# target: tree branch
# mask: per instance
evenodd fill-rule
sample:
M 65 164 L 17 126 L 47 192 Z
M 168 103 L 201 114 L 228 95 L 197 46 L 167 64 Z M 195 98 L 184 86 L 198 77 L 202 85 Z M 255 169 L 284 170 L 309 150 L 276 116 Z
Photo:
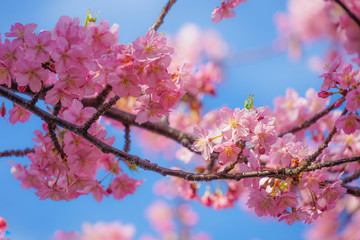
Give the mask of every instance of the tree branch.
M 182 178 L 191 181 L 207 181 L 223 179 L 239 180 L 244 178 L 259 177 L 268 177 L 281 178 L 295 176 L 301 172 L 306 171 L 313 171 L 320 168 L 338 165 L 352 161 L 360 161 L 360 157 L 340 159 L 335 161 L 325 162 L 319 163 L 309 167 L 307 164 L 311 164 L 327 145 L 331 140 L 336 131 L 336 128 L 330 133 L 322 145 L 318 149 L 318 150 L 303 162 L 307 163 L 296 168 L 286 168 L 270 170 L 264 170 L 230 174 L 225 172 L 217 173 L 212 173 L 202 174 L 186 172 L 185 171 L 166 168 L 150 162 L 149 160 L 144 160 L 136 156 L 127 153 L 111 146 L 91 135 L 81 126 L 76 125 L 66 121 L 45 111 L 34 105 L 29 105 L 30 101 L 20 97 L 3 87 L 0 87 L 0 95 L 27 109 L 44 120 L 44 121 L 52 123 L 64 128 L 80 136 L 96 146 L 104 153 L 110 153 L 128 162 L 146 170 L 150 170 L 158 173 L 164 176 L 170 176 Z
M 161 25 L 162 24 L 165 17 L 174 3 L 177 1 L 175 0 L 169 0 L 168 2 L 163 8 L 160 14 L 157 19 L 153 25 L 150 29 L 151 30 L 155 30 L 156 32 Z
M 360 19 L 355 16 L 355 14 L 353 14 L 341 0 L 334 0 L 338 5 L 342 7 L 349 16 L 349 17 L 353 19 L 358 26 L 360 27 Z
M 0 153 L 0 158 L 3 157 L 16 156 L 20 157 L 25 156 L 29 153 L 33 153 L 35 152 L 34 149 L 28 148 L 23 149 L 25 150 L 9 150 L 1 152 Z
M 347 193 L 353 195 L 357 197 L 360 197 L 360 188 L 349 186 L 343 185 L 343 188 L 344 186 L 347 190 Z
M 328 114 L 329 112 L 338 107 L 336 104 L 337 101 L 336 101 L 331 105 L 327 107 L 327 108 L 320 112 L 314 115 L 314 116 L 307 120 L 303 122 L 299 125 L 294 127 L 289 130 L 278 135 L 278 137 L 281 137 L 288 133 L 295 133 L 309 127 L 313 124 L 318 120 Z M 343 96 L 342 98 L 344 98 Z

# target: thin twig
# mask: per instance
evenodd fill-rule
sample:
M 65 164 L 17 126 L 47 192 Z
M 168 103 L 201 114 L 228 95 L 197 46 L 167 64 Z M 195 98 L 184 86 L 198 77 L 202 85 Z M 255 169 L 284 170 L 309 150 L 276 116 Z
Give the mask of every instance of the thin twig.
M 314 116 L 307 120 L 303 122 L 299 125 L 294 127 L 289 130 L 278 135 L 278 137 L 281 137 L 288 133 L 295 133 L 309 127 L 313 124 L 319 119 L 326 115 L 331 111 L 340 106 L 336 106 L 336 102 L 335 102 L 322 111 L 314 115 Z
M 66 154 L 65 153 L 60 145 L 55 132 L 54 129 L 54 125 L 50 122 L 46 122 L 49 124 L 47 125 L 49 134 L 55 148 L 59 153 L 61 155 L 62 159 L 64 159 L 66 158 Z
M 112 97 L 109 101 L 101 106 L 96 113 L 94 113 L 90 119 L 84 123 L 84 131 L 87 131 L 91 126 L 94 123 L 107 111 L 118 101 L 120 97 L 116 95 L 117 96 Z
M 50 90 L 55 86 L 53 85 L 49 85 L 51 86 L 43 86 L 43 87 L 39 92 L 35 93 L 30 103 L 30 104 L 35 105 L 39 99 L 43 96 Z
M 4 157 L 15 156 L 20 157 L 25 156 L 29 153 L 33 153 L 35 152 L 34 149 L 26 148 L 23 150 L 8 150 L 1 152 L 0 153 L 0 157 Z
M 360 176 L 360 169 L 356 171 L 352 174 L 346 177 L 342 180 L 343 184 L 345 184 L 355 180 L 359 178 Z
M 355 14 L 350 11 L 345 4 L 340 1 L 342 0 L 334 0 L 337 4 L 343 8 L 349 16 L 349 17 L 353 19 L 358 26 L 360 27 L 360 19 L 356 16 L 355 15 Z
M 297 167 L 294 169 L 290 169 L 288 174 L 292 175 L 296 175 L 300 173 L 309 166 L 310 166 L 312 162 L 316 161 L 317 157 L 322 153 L 324 149 L 328 147 L 328 145 L 337 131 L 336 127 L 334 126 L 332 130 L 328 135 L 324 141 L 313 154 L 304 161 Z M 341 115 L 345 115 L 347 112 L 347 110 L 345 108 Z
M 150 29 L 150 30 L 154 30 L 157 31 L 159 27 L 160 27 L 163 22 L 164 19 L 166 15 L 169 11 L 172 6 L 176 1 L 177 0 L 169 0 L 168 2 L 163 8 L 160 14 L 157 19 L 153 25 Z
M 344 186 L 347 190 L 347 193 L 357 197 L 360 197 L 360 188 L 349 186 L 345 186 L 344 184 L 343 188 Z
M 130 142 L 131 144 L 130 135 L 130 127 L 129 125 L 125 125 L 125 141 L 124 152 L 128 153 L 130 149 Z

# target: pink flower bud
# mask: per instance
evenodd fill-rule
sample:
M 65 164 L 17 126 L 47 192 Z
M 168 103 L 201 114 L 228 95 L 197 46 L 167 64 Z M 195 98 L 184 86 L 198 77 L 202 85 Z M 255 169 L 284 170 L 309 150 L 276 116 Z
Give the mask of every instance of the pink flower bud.
M 318 94 L 319 97 L 322 98 L 327 98 L 329 96 L 333 95 L 333 93 L 324 91 L 320 91 Z
M 5 118 L 6 112 L 6 108 L 4 102 L 3 102 L 0 109 L 0 115 Z
M 335 105 L 334 106 L 336 107 L 340 107 L 344 101 L 344 98 L 341 98 L 335 101 Z
M 18 89 L 20 93 L 24 92 L 27 86 L 18 86 Z

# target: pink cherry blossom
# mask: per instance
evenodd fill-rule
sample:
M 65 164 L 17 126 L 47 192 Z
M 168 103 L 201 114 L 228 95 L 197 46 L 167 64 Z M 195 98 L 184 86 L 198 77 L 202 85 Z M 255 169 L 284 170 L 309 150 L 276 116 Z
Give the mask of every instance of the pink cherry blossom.
M 42 84 L 48 77 L 49 76 L 47 70 L 43 69 L 40 63 L 36 62 L 33 62 L 25 60 L 22 60 L 15 63 L 15 67 L 16 71 L 14 73 L 16 80 L 16 81 L 19 85 L 20 86 L 25 86 L 29 85 L 31 91 L 35 92 L 39 92 L 42 88 Z
M 64 111 L 63 115 L 65 120 L 66 120 L 75 124 L 83 125 L 96 111 L 96 109 L 91 107 L 83 108 L 83 106 L 81 102 L 76 99 L 74 99 L 71 105 L 68 109 Z
M 285 221 L 288 225 L 292 225 L 295 221 L 305 221 L 309 219 L 310 215 L 305 211 L 301 208 L 294 210 L 290 213 L 286 213 L 286 214 L 279 218 L 279 222 L 280 221 L 286 220 Z
M 119 97 L 123 97 L 129 95 L 135 97 L 139 97 L 141 93 L 141 89 L 139 85 L 139 80 L 137 76 L 130 70 L 124 69 L 118 67 L 115 71 L 114 73 L 110 73 L 107 80 L 108 82 L 113 88 L 114 93 L 118 95 Z
M 346 134 L 351 134 L 355 132 L 356 130 L 360 129 L 360 117 L 356 114 L 351 113 L 345 116 L 342 116 L 338 119 L 336 120 L 335 125 L 338 129 L 342 129 Z
M 246 119 L 244 112 L 238 108 L 237 107 L 234 111 L 228 108 L 224 107 L 222 109 L 221 107 L 219 114 L 220 120 L 218 120 L 217 124 L 219 128 L 222 132 L 227 140 L 233 139 L 236 141 L 243 139 L 248 135 L 249 131 L 247 127 L 245 126 L 248 126 L 248 119 Z
M 115 178 L 114 178 L 110 186 L 111 189 L 113 194 L 114 198 L 119 200 L 124 198 L 129 194 L 133 194 L 138 186 L 140 186 L 143 182 L 143 180 L 139 181 L 129 177 L 127 177 L 129 176 L 125 173 L 120 176 Z
M 239 152 L 240 154 L 241 149 L 239 147 L 238 148 L 234 142 L 224 142 L 226 143 L 219 144 L 214 146 L 214 151 L 220 153 L 218 159 L 219 163 L 221 164 L 225 164 L 229 162 L 235 162 L 237 159 Z
M 233 8 L 232 5 L 229 4 L 224 1 L 223 0 L 221 7 L 216 7 L 212 13 L 212 17 L 211 18 L 214 23 L 219 23 L 222 19 L 227 18 L 232 18 L 235 16 L 235 12 L 230 8 Z
M 342 72 L 335 75 L 335 79 L 339 84 L 340 88 L 345 90 L 349 88 L 358 83 L 358 82 L 360 75 L 359 70 L 354 70 L 352 65 L 350 64 L 345 64 L 343 67 Z
M 137 123 L 141 124 L 147 121 L 153 122 L 157 122 L 161 120 L 161 119 L 164 115 L 168 115 L 169 112 L 163 108 L 163 107 L 160 103 L 156 102 L 151 102 L 147 104 L 149 105 L 143 105 L 140 109 L 135 120 Z
M 146 33 L 144 37 L 140 37 L 138 38 L 133 42 L 133 46 L 135 50 L 134 55 L 139 59 L 155 59 L 161 56 L 161 55 L 172 54 L 173 52 L 173 48 L 167 46 L 166 43 L 166 38 L 163 34 L 158 34 L 155 30 L 151 30 Z
M 32 113 L 18 105 L 15 105 L 9 112 L 10 115 L 9 120 L 11 124 L 14 124 L 18 122 L 18 121 L 24 123 L 29 120 L 30 117 Z
M 264 216 L 268 215 L 272 216 L 276 216 L 277 212 L 277 208 L 276 203 L 273 197 L 272 197 L 263 189 L 259 190 L 261 191 L 252 190 L 249 196 L 249 200 L 247 202 L 247 206 L 250 208 L 254 208 L 255 211 L 258 216 Z
M 195 151 L 201 152 L 201 154 L 205 160 L 209 160 L 210 157 L 213 151 L 213 145 L 209 137 L 209 133 L 208 130 L 201 128 L 197 126 L 197 127 L 194 128 L 194 132 L 197 137 L 197 138 L 192 145 L 192 149 Z
M 8 37 L 15 37 L 19 39 L 20 41 L 24 41 L 24 37 L 25 35 L 33 32 L 37 28 L 37 24 L 32 23 L 28 24 L 25 25 L 25 26 L 20 23 L 15 23 L 15 24 L 11 26 L 11 32 L 9 33 L 5 33 L 5 36 Z
M 289 191 L 275 198 L 276 202 L 277 210 L 279 214 L 283 213 L 288 207 L 295 208 L 297 207 L 298 203 L 297 198 L 298 198 L 297 194 L 294 193 Z
M 49 60 L 49 55 L 52 51 L 54 47 L 54 41 L 51 37 L 51 33 L 48 31 L 41 31 L 38 36 L 34 33 L 26 35 L 25 42 L 28 47 L 25 51 L 25 58 L 29 60 L 37 61 L 41 63 L 45 62 Z
M 11 87 L 11 79 L 12 81 L 11 72 L 10 70 L 4 62 L 0 61 L 0 84 L 4 84 L 8 87 Z
M 90 42 L 96 58 L 107 52 L 118 40 L 117 33 L 118 35 L 118 27 L 117 23 L 116 25 L 112 27 L 111 32 L 109 29 L 109 22 L 105 20 L 101 19 L 99 26 L 96 26 L 96 24 L 92 22 L 88 23 L 86 27 L 86 37 L 85 41 Z
M 349 111 L 357 111 L 357 110 L 360 106 L 360 88 L 355 88 L 357 89 L 352 90 L 347 94 L 345 98 L 347 102 L 346 103 L 346 109 Z

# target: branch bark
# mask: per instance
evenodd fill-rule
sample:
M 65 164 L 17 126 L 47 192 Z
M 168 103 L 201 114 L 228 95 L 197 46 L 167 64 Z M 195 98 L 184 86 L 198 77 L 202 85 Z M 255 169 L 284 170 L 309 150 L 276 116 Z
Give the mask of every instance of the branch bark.
M 191 181 L 209 181 L 223 179 L 239 180 L 244 178 L 259 177 L 268 177 L 281 178 L 295 176 L 300 173 L 306 171 L 313 171 L 317 169 L 343 164 L 347 162 L 360 161 L 360 156 L 352 158 L 347 158 L 319 163 L 309 166 L 316 159 L 331 140 L 336 131 L 336 128 L 330 133 L 324 142 L 313 155 L 310 156 L 303 164 L 296 168 L 286 168 L 270 170 L 265 170 L 248 172 L 236 173 L 231 174 L 226 172 L 200 174 L 171 169 L 160 166 L 147 160 L 142 159 L 137 156 L 129 154 L 111 146 L 98 139 L 86 131 L 83 126 L 75 125 L 49 113 L 34 105 L 30 104 L 31 100 L 27 100 L 15 94 L 9 90 L 3 87 L 0 87 L 0 95 L 27 109 L 45 121 L 62 127 L 80 136 L 96 146 L 104 153 L 110 153 L 130 163 L 146 170 L 150 170 L 158 173 L 164 176 L 170 176 L 182 178 Z
M 168 2 L 163 8 L 160 14 L 157 19 L 153 25 L 150 29 L 151 30 L 155 30 L 156 32 L 161 25 L 162 24 L 165 17 L 174 3 L 177 1 L 175 0 L 169 0 Z

